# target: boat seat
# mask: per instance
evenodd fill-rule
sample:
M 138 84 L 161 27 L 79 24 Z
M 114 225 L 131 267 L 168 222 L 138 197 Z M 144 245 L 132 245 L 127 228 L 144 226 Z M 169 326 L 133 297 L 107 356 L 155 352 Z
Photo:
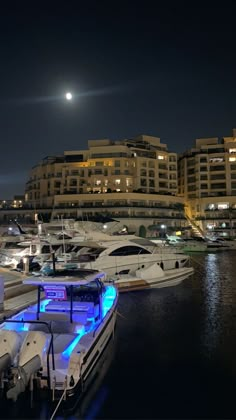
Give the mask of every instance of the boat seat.
M 73 323 L 70 322 L 70 313 L 48 312 L 43 312 L 39 314 L 38 321 L 47 322 L 50 326 L 53 333 L 60 333 L 64 334 L 69 333 L 74 333 L 77 324 L 85 325 L 87 321 L 87 312 L 77 313 L 73 313 Z M 39 323 L 35 324 L 34 323 L 29 325 L 29 330 L 34 330 L 42 331 L 46 333 L 49 333 L 48 327 L 44 324 Z M 36 314 L 32 313 L 35 315 L 34 319 L 33 319 L 32 315 L 28 318 L 29 320 L 36 320 Z M 24 318 L 27 323 L 26 317 Z
M 69 321 L 57 321 L 53 320 L 52 322 L 51 320 L 51 329 L 53 334 L 67 334 L 74 333 L 75 325 Z
M 29 325 L 29 331 L 38 331 L 43 332 L 47 334 L 49 334 L 49 330 L 47 326 L 44 324 L 36 323 L 34 323 Z
M 36 320 L 36 315 L 37 315 L 35 311 L 25 311 L 22 318 L 24 319 L 24 321 Z
M 51 312 L 42 312 L 40 313 L 39 314 L 39 320 L 48 322 L 49 321 L 70 321 L 70 315 L 69 313 Z
M 39 314 L 39 320 L 42 321 L 49 322 L 53 333 L 62 333 L 62 334 L 75 332 L 74 331 L 74 327 L 73 323 L 70 322 L 70 314 L 68 313 L 63 313 L 53 312 L 47 313 L 49 312 L 44 312 Z
M 68 301 L 51 301 L 46 305 L 45 310 L 47 313 L 50 312 L 61 312 L 65 313 L 70 311 L 70 302 Z M 73 312 L 86 312 L 90 315 L 88 316 L 93 316 L 94 310 L 94 303 L 92 302 L 86 302 L 76 301 L 74 302 L 73 303 Z

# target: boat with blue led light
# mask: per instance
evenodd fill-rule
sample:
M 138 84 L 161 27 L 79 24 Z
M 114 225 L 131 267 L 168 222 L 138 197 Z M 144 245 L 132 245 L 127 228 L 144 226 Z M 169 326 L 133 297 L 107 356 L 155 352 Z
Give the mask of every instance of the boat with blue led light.
M 70 408 L 79 398 L 83 392 L 87 381 L 109 340 L 114 333 L 116 318 L 116 309 L 118 298 L 118 292 L 115 284 L 106 284 L 106 274 L 102 271 L 83 269 L 74 271 L 62 270 L 47 276 L 33 277 L 23 280 L 24 284 L 36 286 L 37 294 L 37 302 L 2 322 L 0 326 L 0 383 L 4 399 L 16 401 L 25 392 L 30 391 L 39 395 L 47 390 L 52 401 L 58 401 Z

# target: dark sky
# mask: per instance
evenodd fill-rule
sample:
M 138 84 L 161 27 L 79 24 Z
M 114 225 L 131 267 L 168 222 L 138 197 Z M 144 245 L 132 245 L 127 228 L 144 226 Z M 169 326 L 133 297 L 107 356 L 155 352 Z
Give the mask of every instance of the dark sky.
M 217 6 L 216 2 L 146 1 L 78 1 L 74 3 L 68 0 L 64 2 L 9 2 L 0 8 L 0 51 L 1 57 L 0 76 L 0 120 L 1 134 L 0 171 L 0 199 L 10 199 L 15 194 L 24 193 L 24 185 L 31 168 L 47 155 L 62 154 L 64 150 L 86 149 L 88 139 L 110 138 L 116 140 L 143 134 L 158 136 L 172 151 L 181 152 L 193 145 L 195 137 L 230 136 L 236 124 L 236 50 L 235 2 L 223 1 Z M 76 94 L 75 99 L 69 103 L 62 98 L 67 90 Z

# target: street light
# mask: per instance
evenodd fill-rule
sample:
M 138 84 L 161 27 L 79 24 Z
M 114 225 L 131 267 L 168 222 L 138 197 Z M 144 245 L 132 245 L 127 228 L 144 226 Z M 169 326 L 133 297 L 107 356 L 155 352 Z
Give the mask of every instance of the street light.
M 165 232 L 166 228 L 166 225 L 163 224 L 159 227 L 161 227 L 161 236 L 164 240 L 166 236 L 166 230 Z

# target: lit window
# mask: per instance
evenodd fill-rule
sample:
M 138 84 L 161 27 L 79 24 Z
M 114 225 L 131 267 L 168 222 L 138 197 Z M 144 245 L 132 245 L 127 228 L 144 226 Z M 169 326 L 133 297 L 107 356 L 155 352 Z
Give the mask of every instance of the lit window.
M 126 181 L 126 186 L 128 187 L 132 186 L 132 179 L 131 178 L 127 178 Z
M 164 160 L 164 156 L 162 155 L 158 155 L 158 160 Z
M 207 229 L 211 230 L 214 229 L 215 225 L 213 224 L 207 224 Z
M 116 179 L 115 181 L 115 185 L 120 185 L 121 181 L 120 179 Z
M 229 161 L 232 161 L 230 162 L 235 161 L 236 161 L 236 157 L 229 157 Z
M 229 207 L 229 203 L 219 203 L 218 205 L 218 209 L 221 210 L 228 209 Z

